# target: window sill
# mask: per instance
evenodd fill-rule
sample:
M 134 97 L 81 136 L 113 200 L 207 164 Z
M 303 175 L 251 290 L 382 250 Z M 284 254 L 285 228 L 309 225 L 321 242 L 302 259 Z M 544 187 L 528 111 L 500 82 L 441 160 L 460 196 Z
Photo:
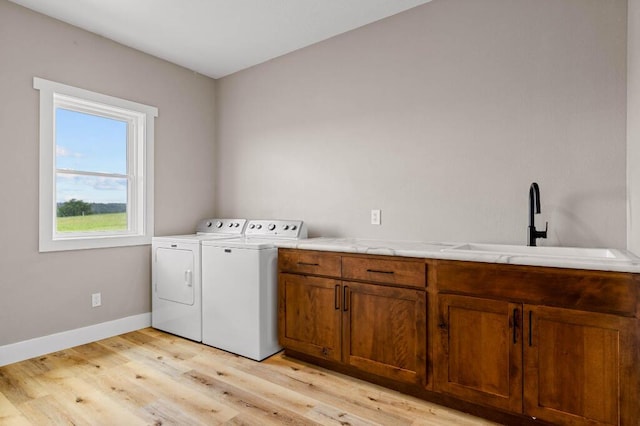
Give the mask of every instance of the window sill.
M 102 237 L 93 237 L 66 239 L 48 240 L 40 240 L 39 252 L 47 252 L 62 251 L 92 249 L 107 248 L 147 245 L 151 244 L 151 236 L 104 236 Z

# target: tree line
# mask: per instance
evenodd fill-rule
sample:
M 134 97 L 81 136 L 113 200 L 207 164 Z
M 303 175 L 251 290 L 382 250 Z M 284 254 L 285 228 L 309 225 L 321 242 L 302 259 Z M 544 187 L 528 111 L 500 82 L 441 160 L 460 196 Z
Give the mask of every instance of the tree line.
M 73 199 L 57 204 L 57 217 L 81 216 L 95 214 L 119 213 L 126 212 L 126 203 L 88 203 L 81 200 Z

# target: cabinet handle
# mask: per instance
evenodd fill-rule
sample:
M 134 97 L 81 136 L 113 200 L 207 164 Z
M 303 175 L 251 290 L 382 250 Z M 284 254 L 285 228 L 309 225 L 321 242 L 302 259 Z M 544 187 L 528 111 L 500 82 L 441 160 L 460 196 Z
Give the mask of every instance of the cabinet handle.
M 516 344 L 517 342 L 517 334 L 518 322 L 517 318 L 518 314 L 518 310 L 516 307 L 513 311 L 513 343 Z
M 532 345 L 532 312 L 530 309 L 529 314 L 529 337 L 529 343 L 528 341 L 530 348 Z
M 394 274 L 394 271 L 385 271 L 381 270 L 367 269 L 367 272 L 372 273 L 389 274 Z
M 340 285 L 338 284 L 336 284 L 334 290 L 334 301 L 335 309 L 338 310 L 340 309 L 340 304 L 339 289 Z
M 347 295 L 349 287 L 348 286 L 344 286 L 343 291 L 343 310 L 344 312 L 348 311 L 349 307 L 347 301 L 347 299 L 348 295 Z
M 298 262 L 297 263 L 298 265 L 305 266 L 319 266 L 319 264 L 317 263 Z

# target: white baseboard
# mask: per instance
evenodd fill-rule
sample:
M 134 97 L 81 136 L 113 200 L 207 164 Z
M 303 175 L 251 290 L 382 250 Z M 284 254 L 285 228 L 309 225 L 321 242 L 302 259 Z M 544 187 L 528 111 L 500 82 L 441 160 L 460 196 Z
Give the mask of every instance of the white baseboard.
M 111 337 L 151 326 L 151 313 L 144 313 L 94 325 L 27 340 L 11 344 L 0 346 L 0 367 L 6 365 L 50 353 Z

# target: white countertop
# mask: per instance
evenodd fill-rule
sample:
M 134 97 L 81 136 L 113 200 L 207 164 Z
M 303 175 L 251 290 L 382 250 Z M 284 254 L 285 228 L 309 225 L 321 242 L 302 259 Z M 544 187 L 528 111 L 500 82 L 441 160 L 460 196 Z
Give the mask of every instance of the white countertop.
M 628 252 L 621 250 L 616 250 L 626 256 L 629 260 L 587 259 L 571 257 L 518 254 L 486 253 L 481 253 L 473 251 L 451 251 L 450 249 L 462 243 L 419 242 L 411 241 L 388 241 L 351 238 L 326 238 L 322 237 L 298 240 L 283 240 L 276 243 L 277 247 L 311 250 L 366 254 L 453 260 L 522 265 L 610 271 L 640 273 L 640 259 Z

